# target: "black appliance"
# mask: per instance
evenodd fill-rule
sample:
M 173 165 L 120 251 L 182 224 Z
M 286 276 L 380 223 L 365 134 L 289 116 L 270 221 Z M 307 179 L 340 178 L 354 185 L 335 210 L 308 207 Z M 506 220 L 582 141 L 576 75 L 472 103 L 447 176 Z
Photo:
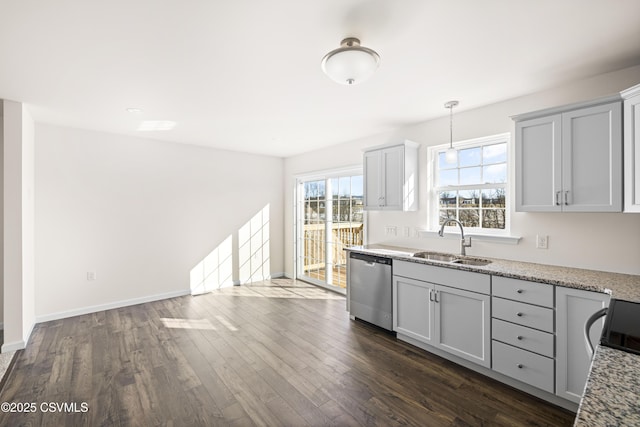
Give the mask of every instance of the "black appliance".
M 606 316 L 600 344 L 606 346 L 633 353 L 640 354 L 640 303 L 622 300 L 612 299 L 609 305 Z

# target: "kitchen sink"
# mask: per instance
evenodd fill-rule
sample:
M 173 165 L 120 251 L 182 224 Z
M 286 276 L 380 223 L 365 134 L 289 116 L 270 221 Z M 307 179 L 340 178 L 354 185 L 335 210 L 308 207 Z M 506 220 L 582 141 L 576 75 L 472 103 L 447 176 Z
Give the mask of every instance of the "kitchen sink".
M 435 252 L 420 252 L 413 254 L 414 257 L 421 258 L 432 261 L 436 261 L 445 263 L 454 264 L 476 266 L 486 266 L 492 262 L 489 260 L 479 258 L 465 257 Z
M 458 257 L 454 255 L 445 254 L 432 252 L 419 252 L 421 253 L 416 253 L 412 256 L 416 257 L 434 261 L 447 262 L 452 262 L 458 259 Z
M 475 259 L 460 258 L 452 261 L 450 262 L 453 264 L 469 265 L 474 266 L 485 266 L 491 263 L 491 261 L 489 260 L 483 259 L 479 259 L 475 258 Z

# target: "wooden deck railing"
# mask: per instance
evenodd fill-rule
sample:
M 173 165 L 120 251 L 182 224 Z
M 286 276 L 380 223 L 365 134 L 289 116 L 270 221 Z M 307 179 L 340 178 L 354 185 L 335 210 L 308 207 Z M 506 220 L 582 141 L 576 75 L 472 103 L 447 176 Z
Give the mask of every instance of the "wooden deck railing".
M 363 223 L 333 223 L 331 227 L 332 264 L 337 265 L 342 265 L 346 264 L 346 254 L 343 248 L 353 245 L 363 245 Z M 325 254 L 325 224 L 322 223 L 318 224 L 304 224 L 303 246 L 305 263 L 304 267 L 304 271 L 324 268 Z

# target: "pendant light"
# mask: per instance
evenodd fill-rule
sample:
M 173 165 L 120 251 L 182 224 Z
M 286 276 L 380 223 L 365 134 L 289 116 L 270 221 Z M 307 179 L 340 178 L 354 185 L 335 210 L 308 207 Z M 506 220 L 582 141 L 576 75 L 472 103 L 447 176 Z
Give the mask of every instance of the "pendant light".
M 365 80 L 373 74 L 377 68 L 380 60 L 379 55 L 373 50 L 360 45 L 360 40 L 353 37 L 342 39 L 341 47 L 334 50 L 325 55 L 322 61 L 322 69 L 327 76 L 338 83 L 348 85 L 358 84 Z
M 457 150 L 453 146 L 453 138 L 452 133 L 453 125 L 452 118 L 453 108 L 459 104 L 458 100 L 453 100 L 445 103 L 444 107 L 450 109 L 450 146 L 445 153 L 445 159 L 446 163 L 452 164 L 457 162 Z

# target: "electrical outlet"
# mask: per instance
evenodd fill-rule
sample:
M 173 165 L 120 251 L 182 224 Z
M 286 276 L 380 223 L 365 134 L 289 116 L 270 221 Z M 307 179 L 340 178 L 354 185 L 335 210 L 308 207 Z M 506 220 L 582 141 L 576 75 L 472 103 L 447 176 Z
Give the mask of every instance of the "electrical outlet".
M 86 277 L 87 277 L 87 281 L 95 281 L 96 279 L 96 272 L 94 271 L 88 271 Z
M 407 226 L 405 226 L 403 230 L 403 233 L 404 237 L 410 237 L 411 231 L 411 227 Z
M 386 226 L 385 228 L 386 236 L 397 236 L 397 227 L 395 226 Z
M 536 248 L 541 249 L 547 249 L 548 247 L 548 236 L 546 235 L 537 235 L 536 238 Z

